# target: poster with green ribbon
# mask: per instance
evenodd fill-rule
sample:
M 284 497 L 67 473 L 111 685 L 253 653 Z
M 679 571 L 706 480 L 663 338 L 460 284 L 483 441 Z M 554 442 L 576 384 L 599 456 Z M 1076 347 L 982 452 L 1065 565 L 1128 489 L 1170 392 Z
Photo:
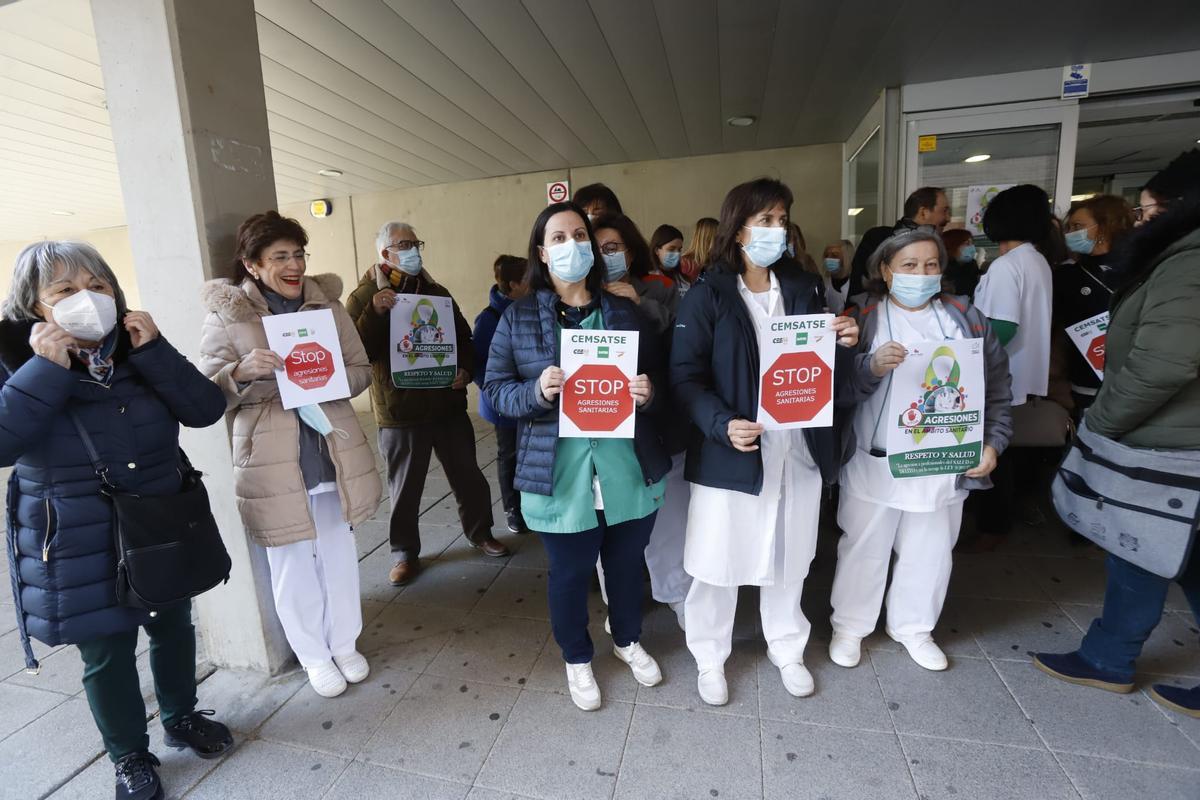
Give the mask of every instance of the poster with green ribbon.
M 452 300 L 446 297 L 406 294 L 398 294 L 390 318 L 390 362 L 393 384 L 401 389 L 447 388 L 453 381 L 457 371 L 457 351 L 456 330 Z
M 887 429 L 887 455 L 891 474 L 897 478 L 925 477 L 935 475 L 960 474 L 978 465 L 982 454 L 985 389 L 982 339 L 919 342 L 908 345 L 905 360 L 892 373 L 890 402 L 885 418 Z

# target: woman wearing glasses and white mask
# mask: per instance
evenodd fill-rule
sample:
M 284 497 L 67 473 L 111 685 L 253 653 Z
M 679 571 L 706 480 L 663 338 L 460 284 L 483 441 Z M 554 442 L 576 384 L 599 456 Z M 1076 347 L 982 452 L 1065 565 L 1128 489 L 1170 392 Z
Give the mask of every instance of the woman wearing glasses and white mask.
M 862 639 L 875 631 L 894 550 L 895 559 L 887 602 L 887 635 L 904 646 L 916 663 L 929 670 L 944 670 L 949 663 L 930 635 L 941 612 L 951 572 L 952 557 L 968 489 L 990 487 L 988 479 L 1011 435 L 1010 379 L 1007 354 L 983 314 L 964 298 L 941 293 L 947 254 L 939 236 L 928 226 L 899 233 L 884 241 L 870 259 L 868 295 L 862 306 L 847 310 L 862 329 L 855 377 L 837 405 L 855 410 L 844 434 L 851 454 L 841 473 L 838 523 L 842 530 L 831 600 L 833 636 L 830 645 L 831 661 L 846 668 L 859 664 Z M 887 456 L 887 418 L 891 392 L 891 372 L 906 359 L 906 347 L 921 342 L 979 338 L 984 338 L 985 406 L 981 464 L 963 474 L 896 479 L 891 473 Z
M 625 298 L 638 305 L 638 311 L 651 325 L 656 333 L 665 333 L 673 321 L 679 293 L 659 280 L 646 280 L 654 266 L 649 246 L 634 223 L 626 216 L 618 214 L 600 217 L 592 225 L 605 267 L 605 291 Z
M 821 488 L 837 479 L 837 455 L 832 427 L 768 432 L 756 421 L 759 396 L 759 327 L 775 316 L 822 313 L 826 305 L 822 283 L 784 255 L 792 193 L 778 180 L 762 178 L 733 188 L 723 201 L 712 265 L 682 300 L 672 343 L 670 381 L 676 399 L 692 423 L 684 475 L 692 485 L 684 558 L 686 570 L 694 579 L 685 601 L 686 643 L 697 663 L 699 696 L 708 704 L 721 705 L 729 701 L 724 665 L 732 650 L 732 635 L 739 585 L 759 585 L 761 622 L 770 660 L 779 668 L 784 688 L 795 697 L 812 694 L 815 683 L 802 662 L 811 627 L 800 607 L 801 593 L 816 546 Z M 839 317 L 832 326 L 839 342 L 836 375 L 850 375 L 859 329 L 854 321 Z
M 266 548 L 276 609 L 287 638 L 316 693 L 332 698 L 369 675 L 368 663 L 355 647 L 362 626 L 357 551 L 351 528 L 369 519 L 378 508 L 382 488 L 372 452 L 348 398 L 285 411 L 274 374 L 285 364 L 268 346 L 263 323 L 264 316 L 320 309 L 332 310 L 352 397 L 366 389 L 372 377 L 369 362 L 353 323 L 338 299 L 343 285 L 336 275 L 306 276 L 306 233 L 297 222 L 270 211 L 247 219 L 237 230 L 235 279 L 210 281 L 202 294 L 208 312 L 201 340 L 201 369 L 223 390 L 231 419 L 236 494 L 245 529 L 254 542 Z

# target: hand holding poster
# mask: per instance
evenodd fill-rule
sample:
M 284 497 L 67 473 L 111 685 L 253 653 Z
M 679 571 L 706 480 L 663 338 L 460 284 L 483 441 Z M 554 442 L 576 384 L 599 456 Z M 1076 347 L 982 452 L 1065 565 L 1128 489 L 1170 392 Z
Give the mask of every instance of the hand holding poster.
M 559 436 L 565 438 L 633 438 L 635 424 L 635 404 L 629 388 L 631 379 L 636 376 L 639 335 L 638 331 L 613 331 L 578 329 L 564 329 L 561 333 L 561 367 L 565 374 L 560 403 Z
M 390 316 L 390 364 L 394 387 L 401 389 L 443 388 L 452 385 L 457 372 L 457 345 L 455 320 L 452 300 L 446 297 L 406 294 L 398 294 Z
M 892 475 L 897 478 L 963 473 L 979 464 L 982 452 L 985 390 L 982 339 L 919 342 L 908 346 L 906 358 L 892 373 L 890 405 L 886 412 L 888 462 Z
M 756 420 L 768 430 L 831 426 L 833 419 L 833 373 L 836 336 L 831 328 L 834 316 L 830 314 L 772 317 L 759 328 L 760 381 L 759 406 Z
M 284 360 L 285 368 L 275 373 L 284 410 L 349 397 L 350 392 L 333 312 L 329 308 L 278 315 L 268 315 L 262 318 L 269 347 Z
M 1105 311 L 1100 314 L 1067 327 L 1066 331 L 1073 344 L 1079 350 L 1098 377 L 1103 381 L 1104 373 L 1107 328 L 1109 323 L 1109 312 Z

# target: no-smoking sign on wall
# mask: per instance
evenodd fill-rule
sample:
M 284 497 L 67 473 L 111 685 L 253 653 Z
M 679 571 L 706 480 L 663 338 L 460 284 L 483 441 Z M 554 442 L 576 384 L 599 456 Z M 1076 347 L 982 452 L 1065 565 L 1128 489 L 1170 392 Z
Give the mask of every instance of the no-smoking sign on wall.
M 554 181 L 546 184 L 547 205 L 567 201 L 570 197 L 569 181 Z

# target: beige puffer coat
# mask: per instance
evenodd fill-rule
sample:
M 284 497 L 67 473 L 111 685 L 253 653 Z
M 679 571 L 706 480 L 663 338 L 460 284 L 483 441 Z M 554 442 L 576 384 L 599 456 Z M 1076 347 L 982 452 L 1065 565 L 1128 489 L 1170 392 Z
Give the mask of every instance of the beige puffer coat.
M 231 375 L 240 358 L 256 348 L 268 349 L 262 318 L 270 313 L 265 299 L 253 280 L 236 285 L 225 279 L 207 282 L 201 296 L 208 313 L 202 332 L 200 370 L 223 389 L 228 405 L 227 419 L 231 429 L 237 503 L 247 531 L 254 541 L 264 546 L 281 546 L 316 537 L 299 460 L 299 415 L 283 409 L 275 378 L 255 381 L 241 388 Z M 326 437 L 337 474 L 337 484 L 345 519 L 354 527 L 370 518 L 380 505 L 381 487 L 376 461 L 349 400 L 338 400 L 321 404 L 333 427 L 349 434 L 348 440 L 332 433 Z M 336 323 L 352 396 L 359 394 L 371 384 L 371 367 L 354 325 L 341 303 L 342 280 L 334 274 L 305 277 L 303 310 L 332 309 Z

